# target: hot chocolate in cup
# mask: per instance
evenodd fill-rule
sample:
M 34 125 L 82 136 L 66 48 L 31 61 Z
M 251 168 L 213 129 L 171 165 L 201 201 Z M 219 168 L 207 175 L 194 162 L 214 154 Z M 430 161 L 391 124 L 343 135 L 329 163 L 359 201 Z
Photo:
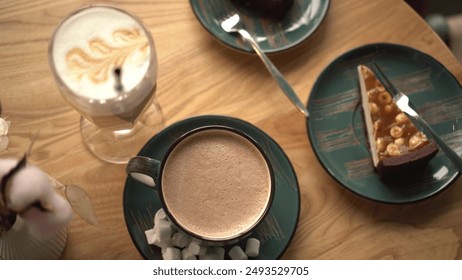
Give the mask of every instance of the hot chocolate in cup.
M 127 166 L 127 174 L 149 186 L 156 188 L 162 205 L 170 220 L 178 229 L 188 234 L 197 241 L 207 245 L 228 245 L 247 237 L 263 220 L 267 214 L 272 203 L 274 191 L 274 174 L 270 163 L 262 148 L 251 137 L 240 131 L 229 127 L 213 125 L 197 128 L 187 133 L 174 142 L 162 159 L 155 159 L 138 156 L 131 159 Z

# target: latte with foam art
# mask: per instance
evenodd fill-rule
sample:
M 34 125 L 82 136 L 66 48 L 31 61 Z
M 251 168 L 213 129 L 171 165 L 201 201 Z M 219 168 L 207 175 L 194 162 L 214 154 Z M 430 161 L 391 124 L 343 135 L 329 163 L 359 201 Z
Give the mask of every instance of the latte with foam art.
M 127 13 L 116 8 L 104 6 L 91 6 L 72 14 L 61 23 L 55 32 L 50 47 L 50 63 L 62 90 L 70 92 L 72 97 L 66 99 L 88 119 L 101 128 L 116 129 L 130 128 L 154 95 L 156 86 L 157 70 L 153 40 L 149 33 L 139 20 Z

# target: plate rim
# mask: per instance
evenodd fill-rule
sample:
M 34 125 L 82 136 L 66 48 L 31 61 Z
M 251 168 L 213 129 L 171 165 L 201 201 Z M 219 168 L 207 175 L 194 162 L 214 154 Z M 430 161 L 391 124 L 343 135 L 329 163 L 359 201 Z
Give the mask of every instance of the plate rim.
M 218 120 L 222 119 L 228 121 L 232 121 L 248 125 L 261 134 L 264 138 L 269 139 L 276 148 L 281 151 L 281 153 L 287 162 L 290 168 L 289 172 L 293 177 L 295 184 L 297 201 L 296 199 L 297 206 L 294 226 L 291 230 L 290 236 L 288 236 L 286 244 L 284 244 L 283 248 L 275 257 L 276 260 L 280 259 L 284 253 L 285 253 L 292 242 L 299 225 L 301 212 L 301 195 L 299 181 L 293 165 L 285 152 L 279 144 L 264 131 L 251 123 L 245 120 L 239 118 L 223 115 L 217 115 L 207 114 L 205 115 L 199 115 L 186 118 L 178 121 L 169 125 L 156 134 L 151 137 L 140 150 L 137 154 L 138 155 L 149 146 L 153 138 L 157 137 L 161 133 L 168 133 L 169 130 L 181 125 L 185 125 L 186 122 L 200 120 Z M 138 244 L 127 220 L 128 212 L 127 202 L 126 202 L 128 194 L 127 195 L 128 182 L 130 179 L 127 175 L 126 177 L 123 191 L 122 204 L 125 226 L 129 234 L 131 240 L 140 255 L 146 260 L 150 260 L 141 248 L 141 244 Z M 153 259 L 156 260 L 163 260 L 161 259 Z
M 334 171 L 322 160 L 318 151 L 313 147 L 316 147 L 313 138 L 314 136 L 310 124 L 312 118 L 307 118 L 305 125 L 310 143 L 310 145 L 318 161 L 326 172 L 344 189 L 366 200 L 387 205 L 404 205 L 416 203 L 430 199 L 442 193 L 450 188 L 461 174 L 457 169 L 452 177 L 450 177 L 446 183 L 441 185 L 437 190 L 423 197 L 404 201 L 395 201 L 383 200 L 367 196 L 362 193 L 355 191 L 353 188 L 349 187 L 337 177 Z M 306 107 L 308 111 L 309 111 L 315 91 L 319 85 L 319 80 L 325 76 L 328 70 L 334 66 L 339 60 L 346 56 L 362 50 L 373 48 L 392 48 L 403 49 L 408 51 L 415 52 L 424 57 L 428 58 L 441 67 L 446 70 L 450 78 L 454 80 L 462 90 L 462 86 L 451 71 L 450 71 L 439 61 L 430 55 L 422 51 L 407 45 L 385 42 L 377 42 L 375 43 L 370 43 L 361 45 L 348 49 L 330 61 L 323 69 L 318 76 L 309 94 Z
M 286 51 L 290 50 L 296 47 L 305 41 L 315 33 L 326 19 L 329 10 L 331 5 L 331 0 L 319 0 L 325 2 L 325 8 L 321 12 L 321 19 L 311 29 L 298 39 L 285 46 L 276 48 L 262 49 L 265 54 L 273 54 L 282 53 Z M 223 45 L 229 48 L 242 53 L 254 55 L 257 55 L 252 48 L 246 49 L 228 43 L 228 42 L 221 39 L 215 35 L 205 22 L 202 21 L 196 10 L 195 5 L 192 3 L 199 0 L 189 0 L 190 6 L 196 19 L 207 32 L 217 41 Z M 301 0 L 304 1 L 312 1 L 310 0 Z

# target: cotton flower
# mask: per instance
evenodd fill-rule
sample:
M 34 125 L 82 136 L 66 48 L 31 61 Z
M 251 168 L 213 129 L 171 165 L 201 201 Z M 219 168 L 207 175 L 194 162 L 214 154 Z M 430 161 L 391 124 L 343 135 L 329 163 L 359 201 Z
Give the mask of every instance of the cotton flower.
M 72 209 L 67 201 L 54 191 L 52 184 L 48 176 L 37 167 L 31 165 L 27 165 L 18 170 L 9 180 L 9 183 L 1 187 L 8 188 L 4 191 L 6 198 L 6 205 L 9 209 L 18 214 L 26 221 L 30 224 L 37 234 L 46 235 L 50 235 L 55 233 L 68 224 L 72 218 Z M 0 176 L 3 177 L 18 164 L 18 160 L 12 159 L 2 159 L 0 162 Z
M 0 118 L 0 136 L 6 136 L 8 133 L 9 127 L 11 123 L 12 122 L 7 121 L 3 118 Z
M 0 152 L 6 150 L 8 147 L 9 142 L 8 133 L 9 128 L 11 124 L 11 121 L 8 121 L 3 118 L 0 118 Z

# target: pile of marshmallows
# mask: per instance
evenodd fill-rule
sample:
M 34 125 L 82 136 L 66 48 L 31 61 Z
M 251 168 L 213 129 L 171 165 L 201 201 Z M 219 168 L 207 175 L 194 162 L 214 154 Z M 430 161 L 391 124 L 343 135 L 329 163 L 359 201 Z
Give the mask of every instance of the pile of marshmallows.
M 225 257 L 225 248 L 218 246 L 204 246 L 192 240 L 190 236 L 184 233 L 177 231 L 170 221 L 162 208 L 156 212 L 154 219 L 154 227 L 146 231 L 145 232 L 148 244 L 161 248 L 162 256 L 164 260 L 223 260 Z M 255 257 L 259 256 L 260 242 L 257 238 L 247 238 L 246 243 L 245 250 L 242 249 L 241 246 L 237 245 L 228 250 L 228 255 L 231 260 L 246 260 L 250 257 Z

